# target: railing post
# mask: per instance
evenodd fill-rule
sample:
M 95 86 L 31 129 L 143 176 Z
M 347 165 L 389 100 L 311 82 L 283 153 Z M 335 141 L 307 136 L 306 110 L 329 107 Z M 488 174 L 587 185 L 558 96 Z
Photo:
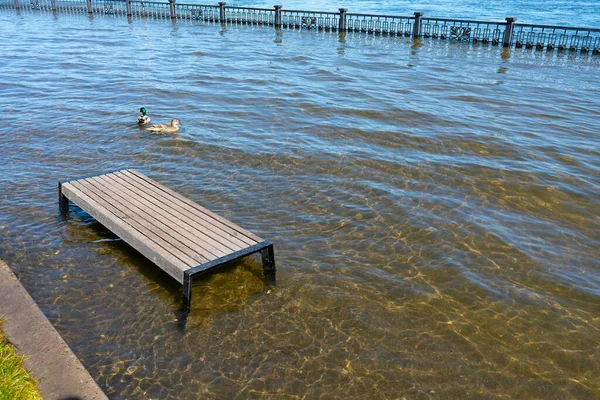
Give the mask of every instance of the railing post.
M 349 9 L 343 8 L 339 8 L 340 15 L 339 16 L 339 20 L 338 31 L 340 32 L 344 32 L 347 30 L 346 21 L 346 14 L 348 10 Z
M 56 12 L 57 11 L 56 2 L 55 0 L 51 0 L 51 8 L 52 12 Z
M 132 16 L 131 5 L 131 0 L 126 0 L 126 5 L 127 17 L 131 17 Z M 54 1 L 56 0 L 51 0 Z
M 274 6 L 275 14 L 275 18 L 274 22 L 275 28 L 281 28 L 281 10 L 282 6 L 280 5 L 276 5 Z
M 423 13 L 421 12 L 415 12 L 414 15 L 413 38 L 419 38 L 421 35 L 422 19 Z
M 17 11 L 21 9 L 20 8 L 19 0 L 14 0 L 15 6 L 15 8 Z
M 170 16 L 172 20 L 176 20 L 175 2 L 177 0 L 169 0 L 170 8 Z
M 506 17 L 506 26 L 503 41 L 503 47 L 509 47 L 511 46 L 514 29 L 514 24 L 517 19 L 516 17 Z
M 219 2 L 218 4 L 220 8 L 220 23 L 224 23 L 226 22 L 225 9 L 226 2 Z
M 86 0 L 88 14 L 93 14 L 92 4 L 91 0 Z

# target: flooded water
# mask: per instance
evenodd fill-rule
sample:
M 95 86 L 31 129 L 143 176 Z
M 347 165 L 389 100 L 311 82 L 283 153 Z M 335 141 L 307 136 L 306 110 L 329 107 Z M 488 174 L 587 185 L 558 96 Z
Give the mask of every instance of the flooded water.
M 0 10 L 0 156 L 0 253 L 111 399 L 343 398 L 347 399 L 510 398 L 592 399 L 600 397 L 600 124 L 600 60 L 444 42 L 254 28 L 112 18 L 26 13 Z M 67 218 L 59 217 L 55 183 L 60 179 L 131 166 L 274 243 L 279 277 L 274 291 L 263 283 L 260 265 L 249 259 L 195 283 L 193 309 L 184 333 L 177 323 L 182 287 L 73 205 Z M 139 107 L 144 105 L 155 122 L 179 118 L 184 125 L 178 137 L 149 135 L 134 124 Z

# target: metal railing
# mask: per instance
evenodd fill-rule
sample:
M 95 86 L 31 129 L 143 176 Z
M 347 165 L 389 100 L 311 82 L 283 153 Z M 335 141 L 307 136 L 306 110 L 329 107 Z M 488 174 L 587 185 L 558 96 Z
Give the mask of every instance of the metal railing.
M 516 24 L 513 36 L 513 43 L 516 48 L 524 48 L 530 50 L 553 52 L 553 51 L 586 54 L 591 53 L 595 55 L 600 55 L 600 35 L 598 29 L 573 27 L 567 27 L 544 25 L 522 24 Z
M 117 0 L 113 1 L 107 1 L 104 0 L 100 1 L 96 1 L 92 3 L 92 9 L 94 13 L 110 15 L 120 15 L 124 16 L 127 12 L 126 6 L 126 2 Z
M 81 13 L 111 15 L 143 18 L 197 20 L 214 23 L 270 26 L 280 29 L 313 30 L 336 32 L 355 32 L 370 35 L 379 35 L 418 38 L 422 40 L 439 40 L 463 42 L 551 53 L 567 52 L 572 54 L 600 56 L 600 28 L 588 28 L 516 23 L 516 18 L 508 17 L 501 22 L 423 17 L 422 13 L 406 16 L 348 13 L 346 8 L 341 8 L 336 12 L 329 12 L 294 10 L 285 10 L 277 4 L 274 8 L 228 7 L 225 2 L 220 2 L 216 5 L 178 4 L 173 0 L 162 2 L 135 0 L 0 0 L 0 9 L 15 9 L 19 11 L 48 11 L 68 13 Z
M 421 34 L 426 38 L 436 38 L 447 40 L 466 41 L 474 43 L 478 43 L 496 45 L 504 44 L 504 40 L 507 25 L 506 23 L 483 21 L 435 18 L 422 18 Z
M 219 10 L 219 6 L 200 5 L 184 4 L 176 5 L 176 18 L 180 19 L 193 20 L 198 20 L 208 22 L 219 22 L 220 14 Z
M 227 23 L 234 24 L 264 25 L 272 26 L 275 22 L 275 10 L 273 9 L 254 8 L 242 7 L 226 7 L 225 14 L 226 15 L 225 19 Z
M 311 30 L 321 30 L 336 31 L 339 27 L 339 13 L 329 12 L 301 11 L 303 10 L 281 10 L 281 28 Z
M 346 27 L 348 32 L 359 32 L 378 35 L 382 35 L 403 36 L 408 37 L 413 36 L 414 16 L 399 16 L 349 13 L 346 16 Z

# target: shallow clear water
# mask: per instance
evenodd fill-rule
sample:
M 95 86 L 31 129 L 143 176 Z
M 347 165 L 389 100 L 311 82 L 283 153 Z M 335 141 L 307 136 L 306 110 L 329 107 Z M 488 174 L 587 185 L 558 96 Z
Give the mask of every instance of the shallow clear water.
M 103 389 L 114 399 L 279 398 L 600 398 L 600 242 L 599 59 L 550 55 L 452 43 L 254 28 L 125 19 L 0 11 L 0 159 L 0 258 L 4 258 Z M 66 220 L 58 216 L 56 180 L 123 167 L 137 167 L 148 175 L 274 243 L 278 268 L 277 288 L 271 291 L 263 283 L 260 266 L 250 259 L 196 282 L 192 312 L 184 333 L 177 323 L 181 287 L 75 206 Z M 142 104 L 156 122 L 177 117 L 185 124 L 178 137 L 148 135 L 133 123 Z

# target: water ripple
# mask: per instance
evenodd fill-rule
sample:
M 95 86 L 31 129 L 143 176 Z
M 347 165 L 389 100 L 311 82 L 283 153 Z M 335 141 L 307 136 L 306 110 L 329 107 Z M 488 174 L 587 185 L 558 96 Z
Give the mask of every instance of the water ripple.
M 38 13 L 0 12 L 0 153 L 3 163 L 0 181 L 0 253 L 111 398 L 310 398 L 335 396 L 342 398 L 595 398 L 600 396 L 600 263 L 600 216 L 599 85 L 597 60 L 573 59 L 434 41 L 415 44 L 411 40 L 273 30 L 265 28 L 141 20 Z M 264 285 L 258 260 L 246 259 L 194 285 L 194 308 L 184 335 L 176 322 L 181 286 L 75 206 L 64 220 L 57 213 L 56 180 L 125 167 L 137 167 L 159 181 L 276 243 L 278 286 L 274 291 Z M 185 123 L 178 137 L 149 135 L 133 123 L 139 106 L 146 106 L 155 122 L 178 118 Z

